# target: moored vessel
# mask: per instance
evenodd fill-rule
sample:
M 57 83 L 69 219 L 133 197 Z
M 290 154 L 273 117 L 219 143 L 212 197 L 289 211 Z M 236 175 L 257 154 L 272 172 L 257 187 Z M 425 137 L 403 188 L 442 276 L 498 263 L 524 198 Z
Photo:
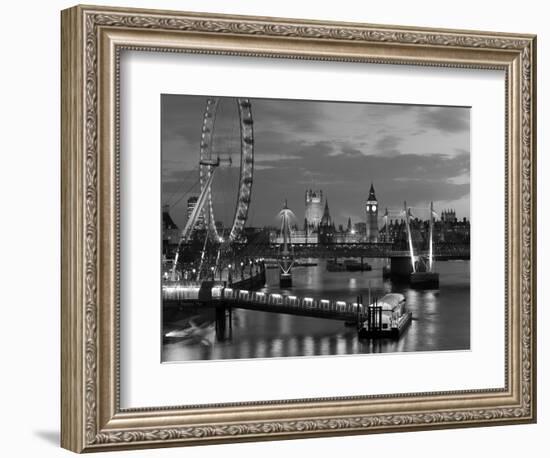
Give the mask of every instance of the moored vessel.
M 412 312 L 408 311 L 406 307 L 406 300 L 404 295 L 399 293 L 390 293 L 375 301 L 366 307 L 366 318 L 360 325 L 358 332 L 360 338 L 371 338 L 384 337 L 396 339 L 405 331 L 412 321 Z
M 347 259 L 345 260 L 344 261 L 344 266 L 346 271 L 370 271 L 372 270 L 372 266 L 368 263 L 361 260 L 361 262 L 356 259 Z
M 326 265 L 326 270 L 329 272 L 341 272 L 346 271 L 346 268 L 344 264 L 336 261 L 337 260 L 327 260 Z

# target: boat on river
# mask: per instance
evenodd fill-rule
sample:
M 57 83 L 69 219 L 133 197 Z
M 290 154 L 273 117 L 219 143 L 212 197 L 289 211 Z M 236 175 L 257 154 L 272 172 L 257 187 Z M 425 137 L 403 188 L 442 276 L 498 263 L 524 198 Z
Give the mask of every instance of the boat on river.
M 327 260 L 326 266 L 326 270 L 329 272 L 342 272 L 346 271 L 346 266 L 342 263 L 338 262 L 335 260 Z
M 370 271 L 372 270 L 372 266 L 368 263 L 364 261 L 362 262 L 356 259 L 347 259 L 343 263 L 346 271 Z
M 412 320 L 412 312 L 408 311 L 406 307 L 406 300 L 404 295 L 399 293 L 389 293 L 366 307 L 366 319 L 360 325 L 358 332 L 359 338 L 375 338 L 384 337 L 398 339 L 403 332 L 407 329 Z
M 342 262 L 338 262 L 337 260 L 333 259 L 328 259 L 326 265 L 327 271 L 332 272 L 347 272 L 368 271 L 372 270 L 372 266 L 368 263 L 364 261 L 362 262 L 356 259 L 346 259 Z

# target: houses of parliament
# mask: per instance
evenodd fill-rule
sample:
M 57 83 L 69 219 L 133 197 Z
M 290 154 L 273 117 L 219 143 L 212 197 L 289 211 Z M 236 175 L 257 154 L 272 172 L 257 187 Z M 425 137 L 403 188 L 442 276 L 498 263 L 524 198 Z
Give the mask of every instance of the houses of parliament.
M 315 190 L 309 189 L 305 191 L 305 210 L 302 230 L 295 225 L 292 232 L 292 243 L 297 244 L 365 243 L 391 243 L 396 245 L 407 244 L 407 239 L 405 222 L 403 218 L 392 219 L 384 218 L 386 211 L 382 212 L 381 219 L 379 204 L 372 182 L 369 191 L 365 200 L 363 212 L 364 217 L 363 221 L 353 223 L 349 216 L 346 224 L 337 225 L 331 216 L 328 199 L 322 190 Z M 465 218 L 457 220 L 455 210 L 449 209 L 443 211 L 438 219 L 434 220 L 434 237 L 437 242 L 450 243 L 469 243 L 470 237 L 470 222 Z M 429 221 L 412 218 L 410 222 L 414 242 L 421 244 L 428 237 Z M 275 230 L 270 234 L 271 243 L 281 243 L 279 233 Z M 382 218 L 382 225 L 378 224 Z

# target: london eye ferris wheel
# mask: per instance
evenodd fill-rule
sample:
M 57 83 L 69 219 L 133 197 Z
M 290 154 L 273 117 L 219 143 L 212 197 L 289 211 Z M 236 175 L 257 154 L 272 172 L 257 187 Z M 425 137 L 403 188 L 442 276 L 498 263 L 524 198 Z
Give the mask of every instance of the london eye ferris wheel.
M 218 241 L 224 241 L 222 235 L 218 233 L 216 209 L 214 203 L 218 200 L 221 204 L 218 209 L 234 206 L 227 242 L 233 242 L 239 238 L 247 220 L 251 198 L 253 179 L 254 157 L 254 137 L 252 111 L 249 99 L 243 98 L 231 98 L 209 97 L 206 102 L 202 123 L 200 148 L 199 167 L 201 194 L 204 198 L 202 213 L 205 218 L 209 231 Z M 238 117 L 238 145 L 226 145 L 232 141 L 227 137 L 221 137 L 218 141 L 216 127 L 222 105 L 228 105 L 235 104 Z M 227 189 L 235 186 L 226 183 L 216 186 L 216 178 L 212 178 L 215 170 L 223 160 L 233 164 L 233 157 L 234 149 L 239 152 L 238 183 L 235 196 L 231 203 L 231 196 L 226 195 L 236 189 Z M 216 199 L 216 193 L 222 194 L 224 199 Z M 226 107 L 230 118 L 233 113 Z
M 207 97 L 201 124 L 198 167 L 200 187 L 200 194 L 181 234 L 172 269 L 173 276 L 175 276 L 180 252 L 182 245 L 190 240 L 199 220 L 203 220 L 206 231 L 202 260 L 206 247 L 206 241 L 210 239 L 228 248 L 232 242 L 239 240 L 248 217 L 252 191 L 254 160 L 254 136 L 252 110 L 250 100 L 245 98 Z M 233 157 L 238 155 L 239 167 L 227 174 L 219 169 L 221 164 L 233 165 Z M 227 230 L 220 234 L 225 222 Z M 218 259 L 221 254 L 218 249 Z

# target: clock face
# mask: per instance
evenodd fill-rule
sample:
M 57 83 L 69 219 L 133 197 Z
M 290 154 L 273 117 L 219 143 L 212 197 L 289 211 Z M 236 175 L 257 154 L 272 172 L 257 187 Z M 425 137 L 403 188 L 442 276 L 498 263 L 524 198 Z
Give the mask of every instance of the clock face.
M 366 208 L 367 212 L 371 211 L 370 210 L 370 205 L 367 205 Z
M 372 205 L 372 211 L 375 212 L 377 207 L 375 206 L 377 205 Z

